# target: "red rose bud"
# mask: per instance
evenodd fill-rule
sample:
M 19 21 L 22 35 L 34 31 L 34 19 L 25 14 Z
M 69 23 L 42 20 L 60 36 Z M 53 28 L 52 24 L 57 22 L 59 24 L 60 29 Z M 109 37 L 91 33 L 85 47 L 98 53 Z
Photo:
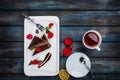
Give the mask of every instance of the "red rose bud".
M 65 37 L 64 44 L 67 46 L 71 46 L 73 43 L 73 39 L 68 37 L 66 39 Z
M 41 48 L 37 47 L 39 48 L 36 48 L 36 51 L 39 52 L 41 51 Z
M 50 23 L 49 26 L 51 29 L 53 25 L 53 23 Z
M 72 48 L 70 47 L 66 47 L 65 49 L 64 47 L 63 54 L 66 58 L 67 57 L 71 54 L 72 50 Z
M 32 64 L 38 64 L 39 61 L 36 59 L 32 61 Z
M 29 34 L 25 37 L 28 39 L 32 39 L 33 38 L 32 34 Z
M 48 33 L 48 38 L 53 38 L 54 34 L 51 32 Z

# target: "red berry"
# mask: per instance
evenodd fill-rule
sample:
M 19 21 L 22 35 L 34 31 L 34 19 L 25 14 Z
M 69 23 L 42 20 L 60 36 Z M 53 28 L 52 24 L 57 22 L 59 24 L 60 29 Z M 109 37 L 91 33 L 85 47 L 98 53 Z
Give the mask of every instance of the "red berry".
M 51 32 L 48 33 L 48 38 L 51 38 L 55 35 Z
M 65 49 L 64 47 L 63 54 L 66 58 L 67 57 L 71 54 L 72 50 L 72 48 L 70 47 L 66 47 Z
M 32 64 L 38 64 L 39 61 L 36 59 L 32 61 Z
M 32 39 L 33 38 L 32 34 L 29 34 L 25 37 L 28 39 Z
M 53 25 L 53 23 L 50 23 L 49 26 L 51 29 Z
M 41 48 L 37 47 L 39 48 L 36 48 L 36 51 L 39 52 L 41 51 Z
M 71 46 L 73 42 L 72 38 L 67 37 L 66 39 L 65 37 L 64 44 L 67 46 Z

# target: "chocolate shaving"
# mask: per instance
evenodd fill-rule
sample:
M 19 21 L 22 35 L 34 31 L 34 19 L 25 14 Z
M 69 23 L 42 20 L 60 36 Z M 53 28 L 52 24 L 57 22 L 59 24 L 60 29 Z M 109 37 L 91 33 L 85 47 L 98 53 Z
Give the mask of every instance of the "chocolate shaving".
M 30 61 L 29 65 L 33 64 L 32 63 L 32 61 Z
M 51 53 L 49 52 L 45 57 L 43 61 L 39 64 L 38 63 L 38 68 L 42 67 L 43 65 L 49 61 L 51 57 Z

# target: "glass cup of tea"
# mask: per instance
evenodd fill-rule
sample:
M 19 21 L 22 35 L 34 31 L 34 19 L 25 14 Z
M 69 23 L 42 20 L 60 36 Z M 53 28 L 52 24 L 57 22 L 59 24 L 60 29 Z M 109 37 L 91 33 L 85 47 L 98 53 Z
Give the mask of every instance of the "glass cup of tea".
M 99 46 L 101 45 L 102 39 L 101 35 L 98 31 L 94 30 L 90 30 L 88 31 L 84 34 L 82 39 L 84 46 L 90 49 L 97 49 L 99 52 L 101 50 Z

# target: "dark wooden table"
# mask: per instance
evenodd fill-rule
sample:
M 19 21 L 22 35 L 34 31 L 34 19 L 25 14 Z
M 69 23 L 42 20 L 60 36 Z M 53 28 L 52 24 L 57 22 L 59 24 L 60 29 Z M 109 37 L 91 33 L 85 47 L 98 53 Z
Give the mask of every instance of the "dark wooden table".
M 33 80 L 59 80 L 59 76 L 51 77 L 28 77 L 24 75 L 23 67 L 24 59 L 24 48 L 23 50 L 24 44 L 24 38 L 23 40 L 24 34 L 24 19 L 20 14 L 21 11 L 27 11 L 30 16 L 45 16 L 49 15 L 58 16 L 60 19 L 60 68 L 65 68 L 65 63 L 67 58 L 63 57 L 62 52 L 64 47 L 65 47 L 63 42 L 65 37 L 69 36 L 73 38 L 74 42 L 72 47 L 74 52 L 78 51 L 79 52 L 83 52 L 90 57 L 92 64 L 92 70 L 95 76 L 95 80 L 120 80 L 120 0 L 58 0 L 7 0 L 0 0 L 0 80 L 28 80 L 26 79 Z M 90 50 L 84 47 L 82 41 L 81 41 L 83 34 L 87 31 L 93 29 L 98 31 L 102 34 L 103 40 L 103 41 L 101 45 L 101 51 L 99 52 L 96 50 Z M 70 80 L 92 80 L 92 79 L 89 73 L 88 75 L 82 78 L 78 79 L 76 79 L 70 76 Z

